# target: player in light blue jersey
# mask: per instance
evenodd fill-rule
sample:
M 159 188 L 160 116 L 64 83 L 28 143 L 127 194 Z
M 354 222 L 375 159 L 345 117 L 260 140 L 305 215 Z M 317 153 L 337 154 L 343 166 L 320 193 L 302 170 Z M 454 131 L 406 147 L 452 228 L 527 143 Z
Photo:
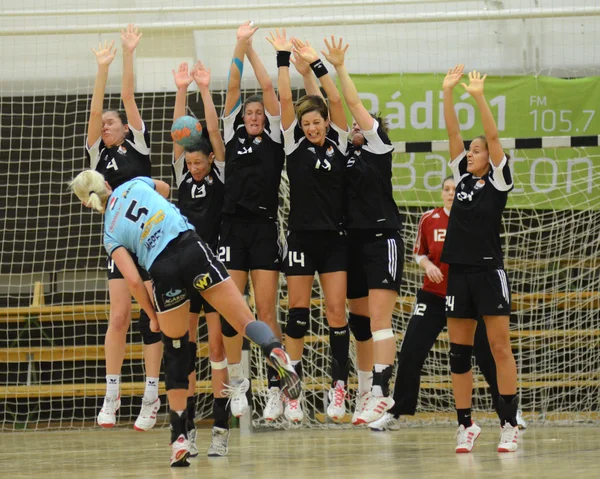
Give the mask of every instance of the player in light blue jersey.
M 164 347 L 165 380 L 170 409 L 171 439 L 172 446 L 171 467 L 188 467 L 188 448 L 186 403 L 189 365 L 188 328 L 189 299 L 199 293 L 239 332 L 261 346 L 265 356 L 277 370 L 281 378 L 285 394 L 292 399 L 297 399 L 301 390 L 300 380 L 280 342 L 265 323 L 256 321 L 238 289 L 229 277 L 226 269 L 176 207 L 160 196 L 156 190 L 167 186 L 164 182 L 138 177 L 121 185 L 113 191 L 100 173 L 86 169 L 69 184 L 72 190 L 85 206 L 105 214 L 105 248 L 122 273 L 135 299 L 149 313 L 152 330 L 162 330 Z M 137 256 L 140 265 L 148 271 L 153 282 L 154 306 L 145 288 L 130 254 Z

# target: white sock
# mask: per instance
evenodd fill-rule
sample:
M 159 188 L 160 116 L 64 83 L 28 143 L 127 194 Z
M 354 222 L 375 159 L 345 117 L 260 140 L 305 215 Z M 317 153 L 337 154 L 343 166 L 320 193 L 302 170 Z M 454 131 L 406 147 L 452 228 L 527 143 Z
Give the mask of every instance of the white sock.
M 158 388 L 159 378 L 147 377 L 146 382 L 144 395 L 144 399 L 150 402 L 155 402 L 158 397 Z
M 366 393 L 370 392 L 372 387 L 373 373 L 372 371 L 364 371 L 358 370 L 358 389 L 359 397 Z
M 242 379 L 244 376 L 244 372 L 242 369 L 242 363 L 231 363 L 227 364 L 227 371 L 229 374 L 229 379 L 230 381 L 234 379 Z
M 106 375 L 106 384 L 107 382 L 106 395 L 108 397 L 115 398 L 119 398 L 120 388 L 120 375 Z

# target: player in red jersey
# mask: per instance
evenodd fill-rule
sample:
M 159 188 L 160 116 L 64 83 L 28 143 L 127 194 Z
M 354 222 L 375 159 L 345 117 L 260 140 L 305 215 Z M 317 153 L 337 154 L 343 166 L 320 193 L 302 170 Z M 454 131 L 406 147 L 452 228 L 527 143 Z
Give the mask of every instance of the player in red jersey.
M 399 416 L 404 415 L 413 416 L 416 411 L 420 386 L 421 371 L 427 357 L 439 335 L 446 326 L 445 299 L 447 286 L 448 265 L 440 261 L 455 190 L 455 183 L 451 176 L 444 180 L 442 187 L 442 198 L 444 206 L 425 212 L 420 221 L 416 240 L 413 252 L 415 260 L 426 273 L 422 289 L 418 290 L 413 314 L 407 326 L 400 353 L 398 355 L 398 366 L 393 397 L 395 404 L 382 418 L 369 424 L 370 428 L 375 431 L 395 430 L 399 428 Z M 493 404 L 497 408 L 498 394 L 495 365 L 488 341 L 484 322 L 479 317 L 475 341 L 475 359 L 489 385 Z M 524 428 L 525 423 L 521 421 Z

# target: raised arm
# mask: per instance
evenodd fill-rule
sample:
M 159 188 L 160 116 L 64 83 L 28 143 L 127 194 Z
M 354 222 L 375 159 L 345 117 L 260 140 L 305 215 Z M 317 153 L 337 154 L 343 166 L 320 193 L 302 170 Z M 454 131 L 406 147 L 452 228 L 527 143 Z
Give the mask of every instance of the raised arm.
M 198 86 L 202 99 L 204 107 L 206 126 L 215 157 L 217 161 L 225 161 L 225 146 L 219 128 L 219 119 L 217 113 L 209 87 L 210 83 L 210 70 L 206 70 L 203 64 L 199 61 L 192 71 L 192 77 Z
M 480 112 L 485 135 L 488 147 L 489 156 L 494 166 L 499 167 L 505 155 L 501 144 L 499 138 L 497 127 L 491 111 L 484 95 L 484 83 L 487 75 L 481 76 L 480 72 L 474 71 L 469 73 L 469 85 L 461 84 L 465 89 L 475 100 L 478 106 Z
M 155 189 L 163 198 L 168 199 L 169 197 L 170 192 L 170 188 L 169 184 L 161 180 L 152 179 L 155 185 Z
M 276 28 L 275 33 L 271 32 L 269 37 L 265 37 L 273 46 L 277 52 L 278 78 L 278 84 L 279 96 L 281 107 L 281 126 L 284 131 L 288 130 L 294 121 L 295 115 L 291 87 L 289 66 L 291 53 L 293 47 L 291 41 L 287 39 L 285 29 L 280 30 Z
M 316 77 L 312 71 L 309 64 L 305 61 L 294 51 L 292 56 L 291 61 L 294 65 L 298 73 L 302 76 L 305 90 L 307 95 L 323 96 L 318 84 Z
M 325 38 L 325 42 L 328 52 L 321 51 L 326 58 L 335 68 L 342 87 L 342 92 L 346 103 L 354 119 L 360 128 L 365 131 L 372 131 L 375 120 L 364 106 L 360 98 L 357 90 L 345 66 L 345 53 L 350 45 L 342 46 L 343 42 L 341 37 L 337 43 L 334 36 L 331 36 L 331 45 Z
M 328 73 L 326 68 L 319 58 L 317 53 L 310 45 L 308 41 L 305 43 L 295 37 L 292 41 L 295 50 L 304 60 L 310 64 L 311 68 L 320 81 L 321 85 L 326 93 L 329 104 L 330 119 L 340 130 L 348 131 L 348 126 L 342 102 L 341 96 L 332 78 Z
M 228 116 L 238 107 L 241 102 L 241 93 L 240 89 L 243 70 L 244 59 L 249 42 L 251 37 L 257 29 L 252 27 L 252 22 L 248 21 L 241 25 L 237 31 L 237 40 L 232 60 L 229 71 L 228 79 L 228 83 L 225 101 L 225 111 L 224 115 Z
M 101 136 L 102 130 L 102 123 L 103 103 L 108 75 L 109 67 L 114 58 L 117 50 L 113 49 L 114 41 L 110 43 L 106 41 L 104 46 L 100 43 L 97 50 L 91 48 L 95 55 L 98 66 L 91 103 L 88 127 L 87 144 L 88 148 L 91 148 Z
M 449 139 L 450 159 L 451 161 L 458 157 L 464 150 L 464 143 L 460 131 L 458 119 L 454 106 L 453 97 L 453 92 L 454 88 L 459 82 L 463 74 L 464 69 L 464 65 L 460 64 L 449 70 L 443 81 L 443 91 L 444 117 Z
M 247 49 L 246 54 L 254 70 L 255 76 L 261 87 L 263 95 L 263 101 L 266 111 L 272 116 L 280 116 L 280 111 L 279 102 L 272 82 L 263 64 L 250 42 Z
M 134 52 L 142 35 L 139 28 L 130 23 L 126 30 L 121 30 L 121 37 L 123 52 L 123 64 L 122 87 L 121 95 L 128 122 L 135 130 L 141 131 L 143 124 L 134 96 L 134 73 L 133 62 Z
M 188 64 L 185 62 L 180 64 L 177 71 L 172 70 L 176 87 L 177 88 L 173 120 L 174 121 L 183 116 L 185 116 L 186 111 L 187 89 L 193 80 L 189 73 Z M 180 158 L 184 151 L 183 147 L 175 142 L 174 143 L 174 153 L 173 162 L 176 162 Z

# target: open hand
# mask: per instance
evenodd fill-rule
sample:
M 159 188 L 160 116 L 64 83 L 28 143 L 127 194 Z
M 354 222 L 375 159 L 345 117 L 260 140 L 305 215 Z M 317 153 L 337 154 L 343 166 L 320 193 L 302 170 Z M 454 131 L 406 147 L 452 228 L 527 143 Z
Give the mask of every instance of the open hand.
M 193 80 L 189 73 L 188 65 L 187 62 L 182 62 L 179 66 L 177 71 L 173 70 L 172 71 L 177 89 L 186 89 L 191 84 Z
M 246 41 L 251 44 L 251 39 L 254 34 L 258 29 L 258 27 L 253 27 L 254 23 L 252 21 L 248 21 L 239 26 L 236 35 L 238 41 Z
M 210 83 L 210 69 L 206 70 L 204 66 L 200 60 L 194 67 L 192 71 L 192 75 L 193 79 L 200 88 L 205 87 L 203 88 L 208 88 Z
M 484 91 L 484 84 L 487 74 L 482 77 L 480 72 L 474 71 L 468 74 L 469 81 L 469 85 L 461 82 L 461 86 L 473 97 L 483 95 Z
M 449 69 L 447 74 L 444 79 L 443 84 L 443 89 L 453 89 L 459 82 L 463 75 L 464 69 L 464 64 L 459 64 L 454 67 Z
M 95 55 L 98 66 L 107 66 L 111 64 L 115 57 L 117 49 L 113 49 L 114 43 L 114 39 L 112 42 L 105 41 L 104 47 L 100 41 L 98 46 L 98 50 L 92 49 L 92 50 Z
M 286 51 L 291 52 L 293 47 L 291 39 L 287 39 L 286 32 L 285 28 L 281 30 L 276 29 L 274 34 L 270 31 L 270 37 L 266 37 L 267 41 L 272 44 L 276 51 Z
M 293 47 L 295 52 L 305 61 L 310 64 L 319 59 L 318 55 L 314 48 L 310 45 L 308 41 L 304 42 L 297 38 L 292 38 Z
M 138 27 L 133 25 L 134 24 L 129 24 L 126 30 L 121 30 L 121 39 L 123 50 L 127 52 L 133 52 L 137 46 L 142 35 Z
M 335 37 L 332 34 L 331 39 L 331 45 L 326 38 L 324 40 L 325 44 L 329 52 L 321 51 L 329 63 L 330 63 L 335 67 L 341 66 L 344 64 L 345 54 L 348 48 L 349 48 L 349 44 L 346 44 L 342 49 L 343 40 L 340 36 L 339 41 L 336 45 Z

